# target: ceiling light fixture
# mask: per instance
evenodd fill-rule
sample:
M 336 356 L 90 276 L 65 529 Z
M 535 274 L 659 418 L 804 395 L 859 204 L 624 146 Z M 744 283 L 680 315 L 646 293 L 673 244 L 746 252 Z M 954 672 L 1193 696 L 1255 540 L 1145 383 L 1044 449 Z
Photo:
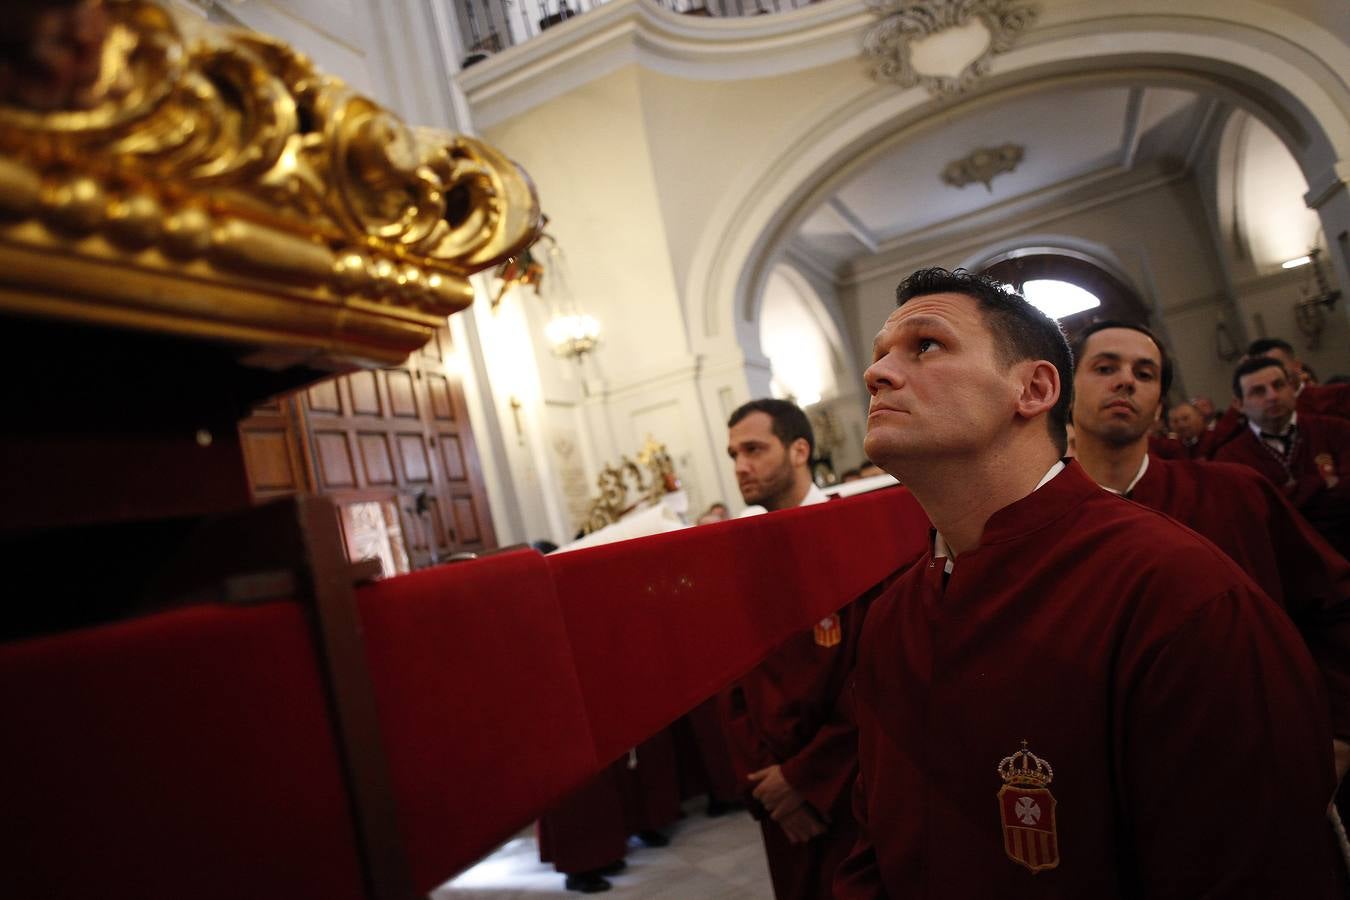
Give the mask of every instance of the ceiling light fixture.
M 1100 306 L 1100 300 L 1092 293 L 1076 285 L 1064 281 L 1047 279 L 1039 279 L 1026 281 L 1022 287 L 1022 292 L 1028 302 L 1050 317 L 1058 320 Z
M 1305 255 L 1285 261 L 1281 265 L 1281 269 L 1290 269 L 1299 267 L 1310 263 L 1313 258 L 1309 255 Z

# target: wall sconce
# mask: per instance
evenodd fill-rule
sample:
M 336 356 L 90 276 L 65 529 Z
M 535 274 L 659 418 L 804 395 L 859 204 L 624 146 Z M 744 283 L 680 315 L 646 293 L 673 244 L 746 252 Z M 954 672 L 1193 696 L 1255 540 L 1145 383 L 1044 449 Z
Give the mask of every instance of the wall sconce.
M 563 358 L 576 359 L 579 363 L 582 357 L 593 350 L 598 342 L 600 327 L 599 322 L 592 316 L 582 313 L 555 315 L 545 327 L 545 335 L 556 355 Z
M 1315 349 L 1319 346 L 1322 333 L 1326 325 L 1327 310 L 1333 309 L 1342 292 L 1332 289 L 1320 262 L 1321 248 L 1313 247 L 1309 252 L 1308 275 L 1299 289 L 1304 299 L 1295 305 L 1294 312 L 1297 326 L 1306 339 L 1308 349 Z

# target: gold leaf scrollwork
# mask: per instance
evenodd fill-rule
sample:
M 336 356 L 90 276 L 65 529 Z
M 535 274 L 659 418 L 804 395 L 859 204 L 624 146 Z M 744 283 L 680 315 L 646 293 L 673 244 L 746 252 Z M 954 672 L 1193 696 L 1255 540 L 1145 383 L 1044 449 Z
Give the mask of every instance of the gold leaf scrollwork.
M 48 71 L 39 57 L 0 60 L 0 184 L 13 188 L 0 197 L 0 251 L 59 247 L 73 258 L 173 279 L 191 262 L 193 279 L 214 279 L 235 289 L 257 290 L 278 277 L 288 290 L 365 317 L 380 343 L 399 342 L 375 353 L 382 358 L 425 336 L 444 316 L 468 305 L 474 295 L 466 277 L 508 258 L 536 239 L 542 223 L 534 187 L 520 168 L 484 143 L 447 132 L 411 128 L 380 105 L 317 70 L 306 56 L 267 36 L 218 27 L 144 0 L 86 0 L 57 33 L 70 42 L 69 57 L 85 61 L 67 73 Z M 314 323 L 312 301 L 287 336 L 332 330 Z M 173 309 L 154 310 L 155 321 L 173 317 Z M 242 304 L 260 315 L 265 305 Z

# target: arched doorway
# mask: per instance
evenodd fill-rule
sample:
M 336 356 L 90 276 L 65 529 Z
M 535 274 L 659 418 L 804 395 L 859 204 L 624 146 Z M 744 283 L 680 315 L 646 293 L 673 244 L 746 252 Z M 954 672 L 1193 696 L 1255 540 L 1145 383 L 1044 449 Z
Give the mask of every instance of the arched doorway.
M 1048 295 L 1054 298 L 1053 284 L 1070 285 L 1097 302 L 1080 310 L 1069 306 L 1062 312 L 1041 307 L 1049 314 L 1054 316 L 1071 337 L 1092 322 L 1110 320 L 1149 324 L 1151 318 L 1148 309 L 1136 293 L 1121 280 L 1102 267 L 1086 259 L 1063 253 L 1032 249 L 1004 254 L 983 267 L 980 273 L 1012 286 L 1037 305 L 1036 286 L 1050 287 Z M 1073 300 L 1072 291 L 1062 291 Z

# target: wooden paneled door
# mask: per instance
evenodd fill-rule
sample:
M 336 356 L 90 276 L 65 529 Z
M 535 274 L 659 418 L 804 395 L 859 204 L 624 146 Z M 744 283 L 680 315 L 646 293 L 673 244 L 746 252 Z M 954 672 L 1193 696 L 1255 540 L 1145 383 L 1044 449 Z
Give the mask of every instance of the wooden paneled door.
M 322 382 L 300 393 L 293 401 L 296 417 L 286 435 L 304 450 L 311 488 L 337 501 L 351 559 L 380 558 L 387 574 L 423 567 L 457 552 L 490 549 L 495 543 L 476 446 L 467 417 L 462 385 L 450 364 L 455 357 L 448 328 L 440 328 L 431 342 L 398 367 L 354 373 Z M 241 425 L 256 499 L 287 492 L 278 459 L 282 448 L 274 419 L 260 411 Z

